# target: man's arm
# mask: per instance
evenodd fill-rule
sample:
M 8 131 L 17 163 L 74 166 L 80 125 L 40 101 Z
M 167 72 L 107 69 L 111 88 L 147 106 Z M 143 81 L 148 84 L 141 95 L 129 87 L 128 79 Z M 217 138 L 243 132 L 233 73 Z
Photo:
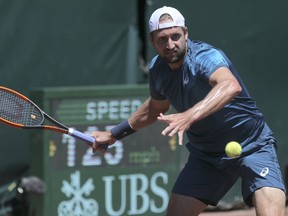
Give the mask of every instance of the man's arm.
M 193 116 L 193 123 L 198 121 L 221 109 L 238 95 L 242 90 L 240 85 L 237 80 L 232 73 L 228 68 L 222 67 L 215 71 L 211 76 L 209 80 L 209 83 L 213 88 L 205 98 L 193 107 L 192 107 L 190 111 Z
M 232 73 L 228 68 L 221 67 L 214 72 L 209 79 L 209 83 L 212 87 L 211 91 L 208 94 L 204 99 L 191 108 L 182 113 L 167 115 L 160 114 L 158 120 L 162 121 L 168 124 L 168 125 L 162 132 L 163 135 L 167 135 L 172 136 L 178 133 L 179 139 L 179 144 L 182 144 L 184 132 L 186 132 L 195 122 L 199 121 L 224 107 L 228 103 L 243 90 L 237 80 Z
M 155 122 L 160 113 L 165 113 L 169 109 L 170 103 L 166 100 L 156 100 L 150 97 L 135 111 L 128 120 L 121 123 L 117 126 L 111 131 L 96 131 L 92 133 L 96 140 L 92 147 L 94 152 L 98 151 L 96 150 L 105 151 L 98 144 L 113 144 L 116 140 L 116 138 L 120 139 L 125 136 L 125 131 L 128 131 L 128 133 L 133 133 L 133 130 L 136 131 L 151 124 Z M 114 129 L 114 136 L 112 135 L 113 131 Z M 119 135 L 119 138 L 118 138 L 115 134 Z
M 167 100 L 157 100 L 150 97 L 151 98 L 148 98 L 136 112 L 132 114 L 128 121 L 131 126 L 134 130 L 138 130 L 151 124 L 155 122 L 160 113 L 166 113 L 169 108 L 170 104 Z

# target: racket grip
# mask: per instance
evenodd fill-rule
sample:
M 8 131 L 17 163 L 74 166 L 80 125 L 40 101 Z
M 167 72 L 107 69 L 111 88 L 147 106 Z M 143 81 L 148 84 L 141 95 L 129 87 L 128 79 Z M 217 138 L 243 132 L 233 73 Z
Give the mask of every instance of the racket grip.
M 69 128 L 68 134 L 76 138 L 86 142 L 90 144 L 93 144 L 95 142 L 95 138 L 92 136 L 90 136 L 74 129 L 73 128 Z M 107 150 L 108 146 L 108 144 L 100 144 L 99 146 L 105 150 Z

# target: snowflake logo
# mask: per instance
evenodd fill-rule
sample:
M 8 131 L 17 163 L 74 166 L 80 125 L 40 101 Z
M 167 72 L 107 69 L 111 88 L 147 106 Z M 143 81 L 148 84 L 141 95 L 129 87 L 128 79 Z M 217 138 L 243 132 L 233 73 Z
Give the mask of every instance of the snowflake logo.
M 84 199 L 83 195 L 88 196 L 89 196 L 94 189 L 93 180 L 92 178 L 89 178 L 81 188 L 80 179 L 80 171 L 76 171 L 70 175 L 71 182 L 70 183 L 63 179 L 61 191 L 71 200 L 63 201 L 61 202 L 58 207 L 58 216 L 98 216 L 98 209 L 99 209 L 98 205 L 96 201 L 92 199 Z

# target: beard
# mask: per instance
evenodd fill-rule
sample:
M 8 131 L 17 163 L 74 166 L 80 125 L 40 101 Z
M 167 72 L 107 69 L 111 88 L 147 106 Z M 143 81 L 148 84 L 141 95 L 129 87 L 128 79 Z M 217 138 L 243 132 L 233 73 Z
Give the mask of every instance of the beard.
M 176 64 L 183 60 L 184 56 L 185 56 L 185 52 L 175 52 L 175 53 L 167 55 L 163 55 L 165 56 L 163 57 L 169 65 L 170 64 Z
M 178 49 L 173 51 L 165 51 L 162 57 L 168 64 L 176 64 L 182 61 L 183 61 L 183 59 L 186 53 L 186 49 L 184 46 L 182 49 Z

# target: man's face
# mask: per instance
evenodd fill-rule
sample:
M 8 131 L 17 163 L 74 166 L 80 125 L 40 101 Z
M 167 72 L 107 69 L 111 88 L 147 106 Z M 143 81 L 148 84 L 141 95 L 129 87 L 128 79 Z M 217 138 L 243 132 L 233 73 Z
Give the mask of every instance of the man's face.
M 186 49 L 187 43 L 186 43 L 188 36 L 188 32 L 186 28 L 178 27 L 171 27 L 173 28 L 161 29 L 163 30 L 158 30 L 152 33 L 154 35 L 151 35 L 151 40 L 159 56 L 165 59 L 171 68 L 171 69 L 175 69 L 179 68 L 182 64 L 186 53 Z

